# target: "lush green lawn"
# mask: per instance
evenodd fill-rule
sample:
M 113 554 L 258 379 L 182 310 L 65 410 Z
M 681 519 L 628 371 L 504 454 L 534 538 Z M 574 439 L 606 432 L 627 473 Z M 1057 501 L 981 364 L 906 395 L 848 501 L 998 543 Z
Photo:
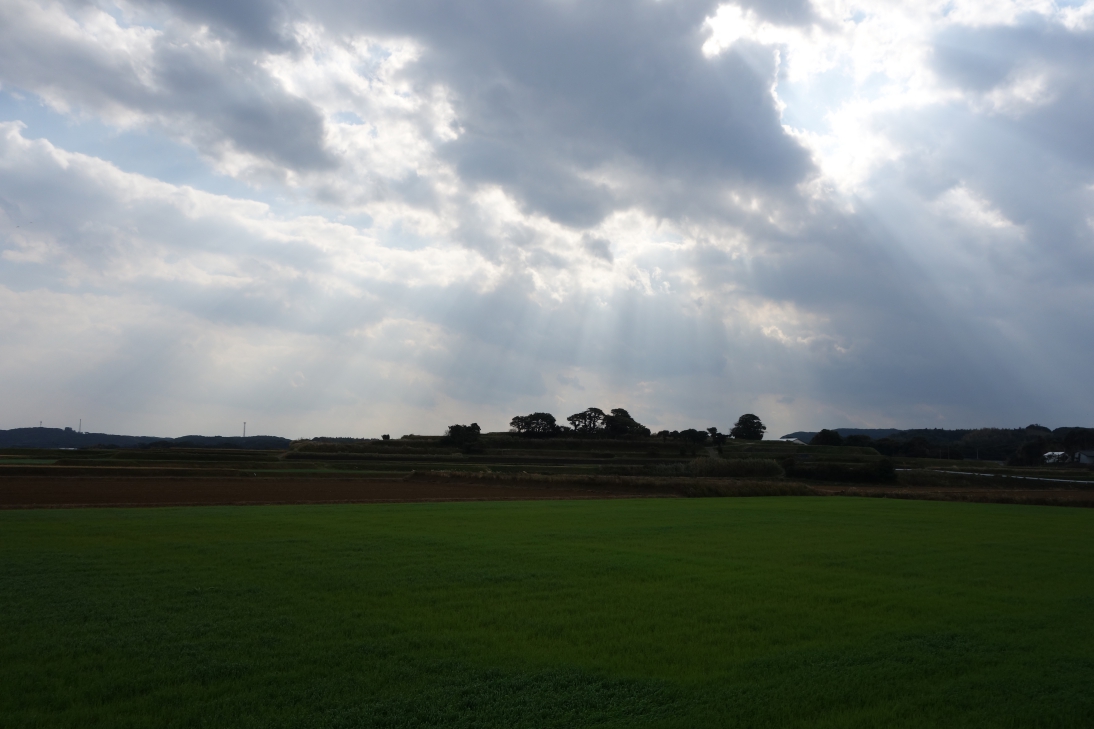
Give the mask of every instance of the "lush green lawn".
M 630 727 L 801 726 L 1094 726 L 1094 510 L 835 498 L 721 499 L 103 510 L 8 511 L 0 514 L 0 722 L 2 726 Z

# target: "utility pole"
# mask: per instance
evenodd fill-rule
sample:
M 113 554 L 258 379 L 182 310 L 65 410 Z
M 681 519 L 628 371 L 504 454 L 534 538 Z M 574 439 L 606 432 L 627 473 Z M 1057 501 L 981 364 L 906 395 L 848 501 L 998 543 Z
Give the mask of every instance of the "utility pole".
M 246 421 L 244 421 L 243 426 L 243 436 L 245 439 L 246 435 Z
M 82 433 L 82 417 L 79 421 L 78 431 L 76 432 L 81 433 Z

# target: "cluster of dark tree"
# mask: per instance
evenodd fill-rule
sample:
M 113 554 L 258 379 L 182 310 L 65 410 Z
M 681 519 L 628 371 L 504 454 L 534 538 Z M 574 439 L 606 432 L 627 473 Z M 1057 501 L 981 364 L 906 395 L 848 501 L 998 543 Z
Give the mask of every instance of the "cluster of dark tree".
M 703 431 L 691 428 L 680 431 L 671 431 L 665 430 L 659 431 L 656 435 L 664 441 L 672 440 L 677 442 L 681 455 L 697 455 L 701 446 L 705 446 L 709 439 L 713 439 L 713 443 L 719 447 L 726 442 L 727 436 L 718 432 L 716 426 Z
M 1001 429 L 993 428 L 966 430 L 923 429 L 902 431 L 888 437 L 873 439 L 866 435 L 856 434 L 844 436 L 834 430 L 821 430 L 810 441 L 810 445 L 849 446 L 870 446 L 885 456 L 894 456 L 951 459 L 975 459 L 1005 461 L 1012 465 L 1039 465 L 1045 463 L 1044 453 L 1064 452 L 1068 461 L 1074 461 L 1078 452 L 1094 449 L 1094 429 L 1071 427 L 1052 429 L 1034 424 L 1021 429 Z
M 1052 452 L 1065 454 L 1066 462 L 1078 462 L 1078 453 L 1094 450 L 1094 429 L 1086 428 L 1069 428 L 1050 431 L 1046 428 L 1041 428 L 1040 432 L 1035 432 L 1032 437 L 1022 444 L 1009 459 L 1010 465 L 1040 465 L 1046 462 L 1045 454 Z M 1040 426 L 1030 426 L 1030 428 L 1040 428 Z M 1067 431 L 1060 434 L 1061 430 Z
M 513 418 L 510 423 L 511 432 L 526 436 L 539 437 L 567 434 L 583 437 L 602 437 L 621 438 L 638 436 L 649 437 L 651 430 L 639 423 L 623 408 L 612 409 L 607 413 L 595 406 L 567 417 L 568 426 L 559 425 L 552 414 L 539 412 Z M 721 434 L 715 426 L 705 430 L 687 429 L 680 431 L 662 430 L 656 434 L 663 440 L 678 440 L 690 445 L 698 445 L 710 442 L 716 445 L 723 445 L 728 438 L 743 440 L 762 440 L 766 427 L 755 414 L 746 414 L 741 416 L 729 434 Z
M 553 415 L 549 413 L 538 412 L 523 416 L 515 416 L 510 423 L 511 432 L 530 437 L 547 437 L 565 434 L 581 436 L 605 436 L 609 437 L 650 436 L 650 430 L 636 421 L 625 409 L 620 408 L 612 409 L 608 414 L 598 408 L 592 407 L 568 417 L 569 426 L 559 425 Z
M 719 433 L 716 427 L 712 427 L 704 431 L 689 428 L 681 431 L 671 431 L 665 430 L 659 431 L 656 435 L 664 441 L 670 440 L 683 442 L 685 444 L 701 445 L 706 443 L 708 438 L 712 438 L 716 445 L 724 444 L 728 436 L 724 434 Z
M 463 425 L 455 424 L 448 427 L 445 432 L 444 437 L 444 441 L 448 444 L 464 447 L 478 441 L 481 431 L 480 427 L 476 422 L 469 425 Z
M 758 441 L 763 439 L 764 433 L 767 429 L 758 416 L 750 413 L 741 416 L 728 434 L 720 433 L 716 427 L 710 427 L 703 431 L 688 429 L 681 431 L 661 430 L 656 435 L 663 440 L 680 440 L 686 443 L 695 444 L 703 444 L 709 441 L 718 446 L 725 444 L 728 439 Z
M 556 436 L 624 438 L 652 436 L 650 429 L 638 422 L 624 408 L 616 408 L 606 412 L 594 406 L 565 418 L 569 425 L 560 425 L 551 413 L 539 412 L 513 417 L 510 423 L 510 432 L 526 437 L 543 438 Z M 681 431 L 660 431 L 657 435 L 663 440 L 677 440 L 690 447 L 711 443 L 722 446 L 729 437 L 740 440 L 762 440 L 766 427 L 755 414 L 746 414 L 741 416 L 728 435 L 720 433 L 715 426 L 704 430 L 688 429 Z M 467 449 L 475 446 L 482 431 L 476 422 L 469 425 L 450 425 L 444 435 L 443 443 Z

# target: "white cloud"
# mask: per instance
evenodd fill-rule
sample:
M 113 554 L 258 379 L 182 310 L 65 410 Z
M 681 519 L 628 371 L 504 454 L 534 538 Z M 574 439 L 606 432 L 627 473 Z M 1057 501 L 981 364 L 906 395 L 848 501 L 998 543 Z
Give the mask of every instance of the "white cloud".
M 1019 237 L 1023 235 L 1021 228 L 1003 215 L 999 210 L 992 207 L 990 202 L 962 185 L 949 189 L 934 205 L 938 212 L 956 219 L 975 229 L 991 229 L 1016 233 Z
M 117 429 L 161 432 L 161 413 L 184 409 L 189 430 L 255 410 L 287 434 L 307 434 L 300 428 L 439 431 L 448 419 L 502 427 L 517 410 L 623 405 L 656 426 L 730 425 L 741 410 L 769 407 L 774 430 L 837 425 L 992 424 L 1052 418 L 1025 415 L 1050 393 L 1044 382 L 1079 377 L 1090 350 L 1063 335 L 1059 307 L 1045 301 L 1047 282 L 1076 302 L 1067 327 L 1085 326 L 1091 316 L 1089 196 L 1094 157 L 1085 127 L 1092 57 L 1088 9 L 1033 2 L 734 4 L 640 2 L 618 7 L 532 2 L 423 6 L 416 2 L 269 7 L 64 5 L 15 0 L 0 7 L 0 93 L 29 93 L 74 127 L 69 149 L 11 117 L 0 128 L 0 286 L 19 318 L 2 326 L 36 333 L 6 340 L 9 391 L 20 418 L 68 396 L 113 413 Z M 252 185 L 254 200 L 126 172 L 108 154 L 81 149 L 79 128 L 92 122 L 191 146 L 213 173 Z M 1054 404 L 1055 418 L 1078 417 L 1090 401 Z M 34 373 L 42 361 L 52 362 L 53 393 Z M 94 353 L 85 359 L 69 356 L 74 342 Z

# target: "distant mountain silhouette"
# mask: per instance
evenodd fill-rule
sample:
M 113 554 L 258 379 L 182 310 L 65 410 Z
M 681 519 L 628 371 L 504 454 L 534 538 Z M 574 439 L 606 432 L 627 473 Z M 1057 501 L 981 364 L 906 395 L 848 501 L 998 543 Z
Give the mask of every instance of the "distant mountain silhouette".
M 85 448 L 98 446 L 124 448 L 147 447 L 243 448 L 263 450 L 288 448 L 291 441 L 285 438 L 264 435 L 235 437 L 189 435 L 176 438 L 166 438 L 151 436 L 134 436 L 98 433 L 83 433 L 67 428 L 30 427 L 7 430 L 0 430 L 0 448 Z

